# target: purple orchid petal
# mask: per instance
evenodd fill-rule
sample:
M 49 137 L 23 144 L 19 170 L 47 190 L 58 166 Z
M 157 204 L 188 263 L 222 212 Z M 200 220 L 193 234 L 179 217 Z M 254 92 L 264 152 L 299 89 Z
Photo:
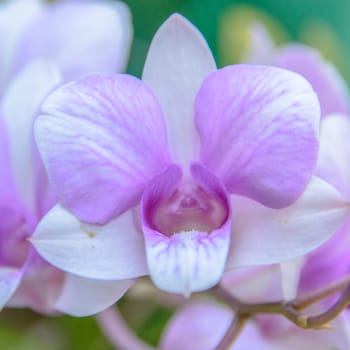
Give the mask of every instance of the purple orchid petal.
M 16 290 L 21 280 L 23 273 L 23 269 L 19 269 L 8 267 L 1 266 L 0 269 L 0 310 L 4 307 L 13 294 Z
M 84 278 L 71 274 L 67 274 L 64 282 L 64 286 L 55 304 L 55 308 L 60 311 L 76 317 L 88 316 L 102 311 L 119 300 L 132 284 L 134 280 L 109 281 L 93 280 Z
M 350 141 L 349 137 L 350 133 L 350 120 L 349 116 L 341 115 L 332 115 L 323 119 L 321 123 L 320 149 L 318 163 L 316 171 L 317 176 L 325 180 L 339 190 L 342 195 L 349 199 L 350 199 L 350 147 Z
M 322 180 L 314 177 L 300 199 L 288 208 L 278 210 L 267 208 L 247 198 L 236 196 L 232 196 L 233 219 L 232 217 L 233 226 L 231 250 L 226 268 L 231 268 L 239 266 L 249 266 L 275 263 L 291 259 L 304 254 L 314 249 L 331 237 L 341 225 L 343 221 L 350 212 L 349 202 L 342 197 L 334 188 Z
M 169 142 L 174 158 L 184 166 L 188 167 L 189 163 L 198 157 L 199 147 L 199 141 L 193 118 L 195 97 L 203 80 L 217 68 L 207 44 L 199 31 L 188 21 L 182 16 L 175 14 L 170 17 L 159 29 L 154 37 L 149 50 L 143 72 L 143 79 L 151 88 L 159 100 L 165 115 L 169 134 Z
M 230 243 L 231 229 L 231 218 L 229 206 L 225 190 L 219 181 L 198 164 L 193 164 L 192 169 L 193 178 L 198 186 L 194 191 L 182 196 L 181 191 L 186 191 L 186 182 L 184 190 L 180 183 L 182 174 L 180 168 L 175 165 L 171 166 L 162 174 L 154 178 L 145 190 L 142 201 L 142 226 L 145 240 L 147 260 L 150 276 L 158 288 L 170 292 L 189 295 L 193 292 L 205 290 L 218 283 L 223 273 Z
M 0 53 L 1 57 L 0 74 L 0 94 L 2 94 L 13 72 L 13 63 L 16 58 L 19 41 L 30 24 L 37 15 L 43 10 L 42 1 L 36 0 L 15 0 L 11 1 L 8 1 L 1 3 L 0 12 Z M 29 41 L 33 44 L 33 39 Z
M 215 302 L 207 300 L 202 300 L 198 301 L 192 301 L 177 311 L 167 325 L 162 335 L 159 348 L 162 350 L 212 350 L 218 344 L 228 328 L 232 320 L 233 316 L 232 312 L 227 308 Z
M 33 163 L 33 149 L 34 145 L 33 128 L 33 123 L 41 103 L 44 98 L 60 81 L 60 77 L 59 73 L 54 65 L 46 61 L 40 60 L 36 60 L 27 65 L 13 80 L 6 91 L 2 101 L 2 107 L 4 119 L 8 132 L 9 148 L 11 159 L 11 164 L 14 178 L 18 192 L 27 207 L 33 210 L 35 206 L 34 189 L 35 185 Z
M 346 220 L 337 232 L 333 235 L 331 239 L 317 249 L 311 252 L 307 257 L 306 263 L 302 271 L 299 286 L 299 291 L 301 294 L 306 293 L 334 282 L 345 276 L 349 272 L 350 264 L 350 217 L 348 216 Z
M 316 50 L 300 44 L 291 44 L 285 46 L 276 53 L 272 60 L 273 65 L 299 73 L 310 82 L 318 96 L 321 108 L 321 115 L 325 116 L 332 113 L 341 113 L 348 114 L 350 110 L 348 89 L 345 82 L 334 66 L 324 60 Z
M 117 280 L 128 279 L 147 274 L 147 268 L 144 253 L 144 246 L 141 233 L 136 230 L 132 211 L 128 211 L 117 218 L 102 226 L 92 225 L 81 222 L 69 212 L 58 204 L 42 219 L 31 238 L 31 241 L 39 254 L 51 264 L 63 270 L 80 276 L 94 279 Z
M 125 75 L 101 76 L 90 76 L 56 90 L 46 101 L 43 106 L 44 115 L 39 117 L 36 124 L 36 138 L 52 184 L 65 206 L 78 216 L 81 220 L 93 223 L 103 223 L 118 215 L 137 204 L 147 182 L 155 175 L 163 170 L 169 162 L 169 155 L 167 149 L 167 139 L 163 116 L 158 103 L 148 88 L 138 79 Z
M 196 99 L 196 122 L 202 143 L 201 161 L 224 182 L 230 192 L 247 196 L 271 208 L 282 208 L 294 202 L 306 187 L 316 162 L 318 147 L 317 139 L 319 118 L 319 105 L 315 94 L 306 80 L 294 73 L 276 68 L 259 66 L 238 65 L 224 68 L 210 75 L 203 84 Z
M 131 20 L 128 8 L 124 3 L 115 1 L 103 1 L 99 0 L 93 1 L 74 0 L 60 2 L 52 4 L 47 4 L 46 8 L 35 19 L 24 35 L 18 50 L 16 66 L 20 67 L 33 58 L 42 57 L 54 60 L 59 66 L 66 81 L 77 79 L 88 73 L 101 72 L 112 73 L 121 71 L 125 69 L 132 37 L 132 31 Z

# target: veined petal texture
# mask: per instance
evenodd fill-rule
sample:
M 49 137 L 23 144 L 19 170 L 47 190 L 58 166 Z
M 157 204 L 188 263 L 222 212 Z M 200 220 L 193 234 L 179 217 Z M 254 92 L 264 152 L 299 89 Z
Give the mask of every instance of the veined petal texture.
M 224 182 L 230 192 L 249 197 L 269 207 L 280 208 L 287 206 L 297 199 L 306 187 L 316 163 L 318 147 L 318 130 L 320 114 L 319 105 L 316 95 L 307 81 L 297 74 L 276 68 L 261 66 L 237 65 L 221 69 L 209 76 L 202 85 L 196 100 L 196 123 L 201 141 L 201 161 Z
M 169 161 L 166 131 L 162 113 L 158 102 L 143 82 L 131 76 L 119 74 L 111 76 L 106 75 L 90 76 L 56 90 L 43 104 L 43 115 L 39 116 L 36 125 L 36 139 L 52 184 L 63 204 L 82 220 L 92 223 L 104 223 L 138 203 L 145 185 L 151 178 L 164 169 Z

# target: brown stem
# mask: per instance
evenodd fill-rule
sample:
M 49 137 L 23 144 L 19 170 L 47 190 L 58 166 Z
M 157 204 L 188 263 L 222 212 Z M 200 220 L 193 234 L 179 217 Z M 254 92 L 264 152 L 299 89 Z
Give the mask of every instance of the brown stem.
M 229 293 L 226 290 L 219 286 L 213 288 L 214 293 L 221 299 L 227 303 L 238 316 L 243 315 L 247 318 L 251 317 L 257 314 L 280 314 L 284 316 L 296 325 L 304 329 L 316 329 L 329 328 L 329 323 L 337 317 L 350 303 L 350 276 L 348 276 L 342 280 L 332 284 L 327 287 L 315 291 L 303 297 L 287 302 L 281 301 L 262 303 L 245 303 Z M 325 298 L 343 290 L 344 290 L 339 299 L 330 309 L 316 316 L 308 316 L 300 312 L 303 309 Z
M 228 329 L 224 336 L 220 342 L 215 348 L 215 350 L 226 350 L 230 348 L 230 347 L 239 335 L 243 328 L 245 323 L 248 319 L 249 318 L 245 315 L 241 314 L 236 314 L 231 323 L 231 324 Z

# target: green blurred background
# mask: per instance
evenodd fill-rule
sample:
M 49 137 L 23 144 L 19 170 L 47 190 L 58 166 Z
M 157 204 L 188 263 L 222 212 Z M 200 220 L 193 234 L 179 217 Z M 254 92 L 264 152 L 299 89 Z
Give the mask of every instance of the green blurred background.
M 334 62 L 346 79 L 350 82 L 350 28 L 349 24 L 350 0 L 263 0 L 238 1 L 222 0 L 127 0 L 133 16 L 134 30 L 135 35 L 128 69 L 129 73 L 140 76 L 150 40 L 161 23 L 173 12 L 181 13 L 197 26 L 207 40 L 217 60 L 219 67 L 225 64 L 239 62 L 245 45 L 244 41 L 246 26 L 253 20 L 260 20 L 267 26 L 277 43 L 288 41 L 302 41 L 319 49 L 326 58 Z M 0 350 L 107 350 L 112 348 L 104 338 L 92 317 L 80 319 L 66 316 L 52 317 L 43 317 L 30 311 L 4 309 L 0 314 Z M 158 304 L 152 299 L 136 300 L 126 297 L 120 303 L 120 307 L 126 318 L 141 337 L 151 344 L 155 345 L 166 322 L 171 315 L 172 309 Z

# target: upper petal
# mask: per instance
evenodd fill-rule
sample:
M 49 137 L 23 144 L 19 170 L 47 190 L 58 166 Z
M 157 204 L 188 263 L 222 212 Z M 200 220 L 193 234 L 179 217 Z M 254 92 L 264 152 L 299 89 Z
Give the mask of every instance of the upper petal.
M 131 211 L 126 212 L 104 226 L 92 225 L 81 222 L 74 216 L 58 204 L 47 214 L 39 224 L 30 240 L 40 255 L 53 265 L 63 270 L 80 276 L 94 279 L 111 280 L 129 279 L 148 273 L 145 259 L 142 235 L 135 228 L 134 219 Z
M 94 223 L 102 223 L 123 212 L 137 203 L 141 196 L 145 184 L 156 174 L 162 171 L 169 161 L 166 132 L 163 117 L 158 102 L 146 86 L 138 79 L 125 75 L 106 76 L 98 75 L 87 77 L 56 90 L 43 104 L 43 115 L 38 118 L 36 125 L 36 139 L 53 186 L 65 206 L 71 210 L 82 220 Z
M 205 77 L 217 68 L 209 48 L 201 34 L 193 25 L 180 15 L 176 14 L 170 17 L 158 30 L 154 37 L 149 50 L 143 72 L 142 78 L 151 88 L 158 98 L 160 102 L 165 115 L 169 134 L 169 144 L 176 160 L 186 166 L 197 157 L 199 142 L 194 123 L 194 100 L 199 88 Z
M 247 196 L 267 206 L 275 208 L 285 207 L 297 199 L 305 188 L 316 162 L 318 147 L 317 137 L 320 111 L 316 95 L 305 79 L 294 73 L 276 68 L 259 66 L 238 65 L 224 68 L 210 75 L 203 84 L 196 99 L 196 123 L 201 139 L 201 159 L 225 184 L 232 193 Z
M 332 236 L 340 226 L 350 211 L 349 203 L 330 185 L 315 176 L 304 193 L 293 205 L 287 208 L 278 210 L 267 208 L 249 199 L 243 197 L 233 196 L 232 201 L 233 214 L 232 223 L 232 239 L 231 250 L 227 265 L 228 269 L 238 266 L 261 265 L 284 261 L 304 254 L 314 249 Z
M 309 81 L 318 96 L 321 109 L 321 115 L 325 116 L 331 113 L 342 113 L 347 114 L 350 112 L 349 99 L 349 93 L 345 82 L 336 69 L 331 63 L 326 62 L 316 50 L 300 44 L 290 44 L 277 51 L 272 60 L 272 64 L 282 68 L 297 72 Z
M 77 1 L 73 0 L 47 4 L 44 11 L 40 13 L 26 31 L 20 43 L 17 58 L 17 68 L 22 66 L 32 58 L 41 57 L 49 58 L 58 64 L 66 81 L 77 79 L 83 75 L 98 72 L 106 72 L 111 73 L 124 71 L 127 62 L 132 36 L 132 28 L 129 10 L 124 3 L 117 1 Z
M 54 306 L 55 309 L 73 316 L 80 317 L 95 314 L 105 309 L 119 300 L 132 284 L 133 280 L 104 281 L 85 278 L 70 274 L 67 274 L 64 283 L 63 288 Z

